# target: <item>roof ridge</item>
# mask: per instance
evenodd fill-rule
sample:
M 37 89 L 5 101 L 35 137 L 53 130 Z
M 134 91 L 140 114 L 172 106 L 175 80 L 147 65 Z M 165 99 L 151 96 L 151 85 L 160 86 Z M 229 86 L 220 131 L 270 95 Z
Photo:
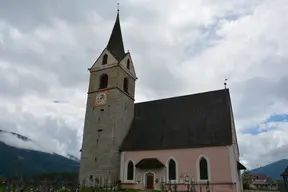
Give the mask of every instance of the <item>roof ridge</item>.
M 229 94 L 229 90 L 228 88 L 226 89 L 221 89 L 210 91 L 200 92 L 192 94 L 181 95 L 177 96 L 173 96 L 160 99 L 158 99 L 146 101 L 136 103 L 134 104 L 139 104 L 146 103 L 150 102 L 163 101 L 171 99 L 182 99 L 186 97 L 186 98 L 188 97 L 202 95 L 202 94 L 204 95 L 211 94 L 217 92 L 228 91 Z

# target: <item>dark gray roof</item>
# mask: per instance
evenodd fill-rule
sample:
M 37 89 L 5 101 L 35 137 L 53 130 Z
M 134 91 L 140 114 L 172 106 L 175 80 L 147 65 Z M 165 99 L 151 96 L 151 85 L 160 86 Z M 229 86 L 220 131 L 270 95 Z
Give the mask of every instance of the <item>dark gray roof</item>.
M 186 148 L 190 148 L 232 145 L 231 115 L 232 110 L 229 91 L 227 88 L 222 90 L 219 90 L 196 94 L 165 99 L 140 103 L 135 104 L 134 118 L 129 131 L 121 146 L 120 150 L 124 151 L 141 150 L 175 149 Z
M 144 169 L 158 168 L 165 167 L 165 165 L 160 161 L 156 158 L 146 158 L 142 159 L 135 165 L 137 168 Z
M 237 162 L 237 169 L 240 170 L 246 170 L 247 168 L 242 164 L 238 161 Z
M 108 43 L 106 48 L 107 48 L 114 57 L 120 62 L 125 56 L 125 52 L 124 47 L 121 30 L 119 15 L 119 13 L 118 11 L 116 19 L 111 35 Z

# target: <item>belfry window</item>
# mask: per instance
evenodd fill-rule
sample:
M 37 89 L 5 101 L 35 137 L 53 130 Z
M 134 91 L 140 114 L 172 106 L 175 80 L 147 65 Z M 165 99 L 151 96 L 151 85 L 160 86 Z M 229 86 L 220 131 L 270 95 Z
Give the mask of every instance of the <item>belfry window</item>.
M 124 79 L 123 85 L 123 89 L 127 94 L 128 92 L 128 79 L 126 76 Z
M 102 89 L 107 88 L 108 84 L 108 75 L 107 74 L 103 74 L 100 78 L 99 90 L 100 89 Z
M 172 159 L 170 159 L 168 165 L 168 179 L 171 180 L 176 180 L 176 162 Z
M 108 59 L 108 55 L 106 54 L 105 53 L 102 59 L 102 65 L 103 65 L 107 64 Z
M 128 59 L 127 62 L 127 69 L 130 69 L 130 59 Z
M 200 180 L 208 180 L 208 165 L 207 161 L 203 156 L 200 160 L 199 164 L 200 176 Z
M 129 161 L 127 165 L 127 180 L 134 180 L 134 165 L 132 161 Z

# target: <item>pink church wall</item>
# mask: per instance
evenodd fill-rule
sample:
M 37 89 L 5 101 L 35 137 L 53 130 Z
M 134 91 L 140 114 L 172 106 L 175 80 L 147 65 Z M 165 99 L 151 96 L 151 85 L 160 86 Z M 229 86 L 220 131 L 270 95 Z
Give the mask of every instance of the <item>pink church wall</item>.
M 146 151 L 142 151 L 122 152 L 121 167 L 122 165 L 120 178 L 123 183 L 123 188 L 136 188 L 141 189 L 145 188 L 145 174 L 148 170 L 135 169 L 135 181 L 127 183 L 126 179 L 126 163 L 130 160 L 136 164 L 143 158 L 156 158 L 160 161 L 165 165 L 166 165 L 169 158 L 173 157 L 176 161 L 178 170 L 176 174 L 178 179 L 177 183 L 180 183 L 179 178 L 180 175 L 189 175 L 190 181 L 193 176 L 194 181 L 198 183 L 199 179 L 197 171 L 197 161 L 201 156 L 205 156 L 208 160 L 208 170 L 210 174 L 209 181 L 213 186 L 213 192 L 229 192 L 236 191 L 235 188 L 236 187 L 232 182 L 231 164 L 231 160 L 229 156 L 229 149 L 228 145 L 223 147 L 212 147 L 202 148 L 186 149 L 164 150 Z M 160 181 L 161 179 L 166 180 L 167 170 L 164 168 L 156 170 L 151 170 L 154 174 L 154 181 L 156 178 Z M 178 190 L 187 190 L 187 186 L 182 185 L 178 185 Z M 154 189 L 160 189 L 160 185 L 155 183 L 154 184 Z M 141 183 L 136 184 L 136 180 L 141 176 Z M 202 191 L 205 192 L 205 189 L 202 188 Z M 202 183 L 206 183 L 204 180 Z

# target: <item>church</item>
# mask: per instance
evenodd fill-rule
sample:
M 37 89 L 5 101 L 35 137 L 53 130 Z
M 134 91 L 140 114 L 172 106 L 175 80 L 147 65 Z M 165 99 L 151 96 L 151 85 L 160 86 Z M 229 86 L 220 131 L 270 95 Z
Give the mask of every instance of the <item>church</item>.
M 114 180 L 120 181 L 123 188 L 146 189 L 160 189 L 162 183 L 176 185 L 178 190 L 187 191 L 187 184 L 193 184 L 198 189 L 209 181 L 210 191 L 229 192 L 238 192 L 243 191 L 240 171 L 246 169 L 239 161 L 239 152 L 231 102 L 229 89 L 218 90 L 139 103 L 135 103 L 135 84 L 137 77 L 135 68 L 137 64 L 133 62 L 131 52 L 125 52 L 121 29 L 119 11 L 108 43 L 96 61 L 89 69 L 90 75 L 83 135 L 79 176 L 79 181 L 89 186 L 103 178 L 107 178 L 108 183 Z M 202 192 L 209 190 L 203 187 Z

